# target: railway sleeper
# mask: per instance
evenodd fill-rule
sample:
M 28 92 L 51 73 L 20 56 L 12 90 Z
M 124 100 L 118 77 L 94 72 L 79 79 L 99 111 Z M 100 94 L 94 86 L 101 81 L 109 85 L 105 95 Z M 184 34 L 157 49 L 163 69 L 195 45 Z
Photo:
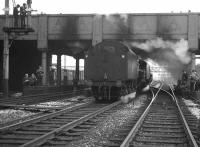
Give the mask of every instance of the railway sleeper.
M 86 132 L 62 132 L 64 131 L 61 132 L 57 135 L 62 136 L 63 136 L 67 138 L 72 136 L 76 136 L 74 137 L 79 136 L 85 133 Z
M 25 135 L 23 134 L 28 135 L 39 135 L 39 136 L 44 134 L 45 132 L 31 131 L 32 132 L 28 131 L 21 131 L 17 130 L 19 131 L 13 131 L 13 133 L 17 135 L 17 134 L 21 135 Z
M 177 119 L 177 115 L 173 115 L 163 114 L 159 114 L 152 113 L 148 114 L 148 117 L 156 118 L 160 117 L 158 118 L 165 119 Z
M 19 131 L 33 131 L 34 132 L 35 131 L 47 133 L 45 132 L 51 132 L 49 131 L 56 129 L 54 128 L 40 128 L 30 127 L 27 127 L 19 129 Z
M 4 147 L 9 144 L 9 147 L 10 145 L 15 145 L 15 146 L 22 145 L 22 144 L 25 144 L 26 142 L 29 141 L 28 139 L 23 139 L 24 140 L 2 139 L 0 140 L 0 144 L 2 147 Z M 3 145 L 3 144 L 5 144 Z M 5 146 L 4 145 L 5 145 Z
M 164 133 L 160 132 L 154 133 L 147 132 L 149 133 L 145 132 L 140 132 L 139 131 L 138 136 L 153 137 L 157 137 L 162 138 L 160 137 L 164 138 L 162 137 L 171 138 L 180 138 L 187 137 L 185 133 L 178 133 L 180 134 L 174 133 Z
M 57 140 L 59 141 L 50 140 L 46 142 L 41 146 L 54 146 L 52 147 L 57 146 L 66 146 L 66 145 L 68 142 L 66 141 L 61 141 Z M 70 142 L 74 140 L 69 140 L 69 143 Z
M 145 119 L 145 121 L 154 121 L 167 122 L 165 121 L 172 122 L 179 122 L 179 119 L 177 118 L 173 118 L 159 117 L 160 116 L 157 117 L 153 116 L 155 117 L 147 116 Z
M 184 130 L 182 129 L 169 129 L 161 128 L 157 129 L 153 128 L 147 128 L 149 127 L 145 128 L 142 128 L 141 130 L 146 132 L 150 132 L 154 133 L 155 132 L 159 132 L 172 133 L 184 133 Z
M 58 116 L 54 118 L 57 119 L 76 119 L 85 115 L 87 114 L 84 114 L 76 115 L 74 114 L 76 116 Z
M 34 127 L 42 127 L 49 128 L 47 127 L 59 128 L 61 124 L 54 124 L 56 123 L 52 124 L 54 123 L 48 124 L 49 123 L 43 124 L 45 123 L 41 123 L 39 124 L 35 124 Z
M 86 129 L 76 127 L 74 128 L 69 130 L 69 131 L 74 132 L 85 132 L 89 129 L 84 128 Z
M 160 128 L 163 129 L 161 128 L 166 129 L 183 129 L 183 126 L 179 124 L 177 125 L 173 125 L 163 124 L 159 124 L 153 125 L 155 124 L 149 124 L 145 123 L 141 126 L 144 128 L 144 127 L 148 128 L 152 128 L 157 129 L 158 127 L 158 129 Z
M 188 147 L 188 145 L 186 143 L 182 144 L 175 144 L 177 145 L 172 144 L 168 144 L 168 145 L 161 143 L 160 144 L 154 143 L 147 143 L 149 144 L 145 143 L 146 144 L 136 142 L 132 142 L 129 146 L 130 147 L 167 147 L 165 146 L 170 147 Z
M 64 141 L 69 143 L 70 142 L 74 140 L 75 140 L 81 136 L 58 136 L 55 138 L 51 140 L 54 141 L 62 141 L 60 142 Z
M 155 120 L 151 121 L 153 120 L 148 121 L 150 120 L 145 120 L 144 123 L 146 124 L 150 124 L 154 125 L 152 124 L 157 125 L 180 125 L 180 122 L 178 121 L 165 121 Z
M 18 139 L 26 140 L 29 139 L 27 140 L 35 139 L 33 138 L 40 136 L 38 135 L 29 135 L 25 134 L 27 135 L 21 134 L 22 135 L 17 134 L 19 135 L 13 134 L 15 135 L 11 134 L 6 134 L 8 135 L 0 136 L 0 139 L 15 139 L 13 140 Z
M 134 141 L 146 143 L 158 143 L 173 144 L 183 144 L 187 142 L 187 138 L 175 138 L 177 139 L 173 138 L 168 138 L 162 137 L 164 138 L 160 137 L 162 138 L 155 137 L 157 138 L 152 137 L 148 137 L 140 136 L 137 135 L 134 140 Z
M 57 120 L 50 120 L 48 121 L 43 121 L 40 123 L 45 124 L 52 124 L 59 125 L 63 125 L 72 121 L 72 120 L 63 121 Z
M 49 120 L 49 122 L 61 122 L 61 123 L 71 122 L 71 121 L 74 121 L 75 119 L 72 119 L 70 118 L 70 119 L 68 119 L 66 118 L 66 119 L 58 119 L 58 118 L 54 118 L 54 119 Z M 46 122 L 45 120 L 44 122 Z M 47 121 L 48 121 L 48 120 Z

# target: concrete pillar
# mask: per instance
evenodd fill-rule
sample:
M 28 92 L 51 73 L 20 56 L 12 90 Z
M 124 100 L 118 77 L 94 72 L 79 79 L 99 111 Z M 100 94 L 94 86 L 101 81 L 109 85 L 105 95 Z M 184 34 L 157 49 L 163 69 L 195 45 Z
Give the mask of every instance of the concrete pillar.
M 9 91 L 9 45 L 8 36 L 5 32 L 4 37 L 4 45 L 3 60 L 3 92 L 5 97 L 8 97 Z
M 8 35 L 5 31 L 4 33 L 4 44 L 3 59 L 3 93 L 5 97 L 8 97 L 9 93 L 9 44 Z M 5 10 L 4 8 L 5 14 L 5 27 L 9 27 L 9 22 L 8 18 L 9 14 L 9 0 L 5 0 Z
M 47 55 L 47 84 L 50 85 L 50 73 L 51 75 L 50 71 L 52 64 L 52 55 L 53 54 L 49 53 Z
M 191 70 L 196 69 L 195 62 L 196 58 L 195 57 L 195 53 L 192 53 L 192 57 L 191 66 Z
M 93 33 L 92 44 L 93 46 L 97 44 L 102 41 L 103 31 L 103 20 L 102 15 L 95 15 L 93 18 Z
M 48 20 L 48 19 L 46 15 L 42 15 L 38 17 L 38 30 L 39 28 L 38 32 L 37 41 L 37 45 L 38 51 L 39 49 L 42 53 L 41 65 L 43 69 L 44 75 L 43 73 L 42 85 L 47 85 L 48 83 L 48 72 L 49 74 L 48 69 L 48 22 L 47 24 Z
M 199 16 L 200 15 L 196 14 L 189 13 L 188 16 L 188 42 L 190 51 L 194 51 L 198 50 L 198 28 L 199 20 Z
M 57 86 L 61 86 L 61 54 L 57 54 Z
M 77 86 L 79 81 L 79 58 L 76 58 L 76 65 L 75 78 L 75 86 Z
M 44 74 L 43 73 L 42 85 L 49 85 L 49 74 L 50 70 L 48 69 L 50 69 L 49 60 L 49 53 L 45 51 L 43 51 L 42 54 L 42 66 Z

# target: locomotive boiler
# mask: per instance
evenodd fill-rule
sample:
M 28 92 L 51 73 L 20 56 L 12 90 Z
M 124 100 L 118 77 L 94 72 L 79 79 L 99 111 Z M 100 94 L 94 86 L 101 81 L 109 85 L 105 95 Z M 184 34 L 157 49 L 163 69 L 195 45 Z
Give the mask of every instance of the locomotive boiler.
M 119 99 L 120 96 L 133 92 L 139 91 L 146 86 L 149 82 L 150 74 L 150 70 L 148 64 L 137 56 L 132 50 L 122 43 L 115 41 L 103 41 L 92 48 L 88 50 L 85 56 L 85 67 L 84 71 L 85 71 L 84 75 L 85 75 L 86 84 L 91 87 L 92 93 L 97 101 L 113 101 Z

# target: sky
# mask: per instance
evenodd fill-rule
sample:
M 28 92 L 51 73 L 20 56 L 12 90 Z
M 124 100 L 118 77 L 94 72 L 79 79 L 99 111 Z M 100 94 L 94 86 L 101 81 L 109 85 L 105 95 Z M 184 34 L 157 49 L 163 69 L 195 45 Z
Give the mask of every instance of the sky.
M 173 11 L 175 13 L 184 12 L 188 12 L 189 9 L 193 12 L 200 12 L 200 6 L 199 8 L 200 1 L 198 0 L 164 0 L 166 1 L 158 0 L 105 0 L 56 0 L 58 1 L 50 0 L 32 0 L 32 8 L 39 11 L 33 13 L 38 14 L 42 13 L 51 14 L 60 14 L 58 13 L 67 14 L 71 14 L 98 13 L 100 14 L 119 13 L 169 13 Z M 21 5 L 27 1 L 25 0 L 14 0 L 10 0 L 10 12 L 12 12 L 13 2 L 13 1 L 17 4 Z M 5 6 L 5 0 L 0 0 L 0 14 L 4 13 L 3 9 Z
M 69 66 L 65 68 L 70 69 L 71 69 L 71 66 L 75 66 L 74 67 L 76 66 L 76 61 L 73 57 L 69 56 L 62 55 L 61 58 L 61 65 L 62 67 L 67 66 Z M 52 55 L 52 63 L 55 64 L 57 63 L 57 56 L 56 55 Z M 79 60 L 79 65 L 83 67 L 84 65 L 84 60 L 82 59 Z M 65 61 L 64 57 L 65 58 L 66 56 L 66 63 Z

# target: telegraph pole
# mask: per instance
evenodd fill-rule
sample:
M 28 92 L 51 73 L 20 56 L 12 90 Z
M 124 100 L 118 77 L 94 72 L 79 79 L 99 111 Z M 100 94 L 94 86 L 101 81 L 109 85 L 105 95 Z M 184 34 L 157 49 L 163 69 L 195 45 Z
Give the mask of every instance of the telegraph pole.
M 9 40 L 8 33 L 4 32 L 4 44 L 3 59 L 3 93 L 5 97 L 8 97 L 9 93 Z M 5 9 L 4 7 L 5 15 L 5 27 L 9 27 L 9 18 L 8 20 L 9 14 L 9 0 L 5 0 Z

